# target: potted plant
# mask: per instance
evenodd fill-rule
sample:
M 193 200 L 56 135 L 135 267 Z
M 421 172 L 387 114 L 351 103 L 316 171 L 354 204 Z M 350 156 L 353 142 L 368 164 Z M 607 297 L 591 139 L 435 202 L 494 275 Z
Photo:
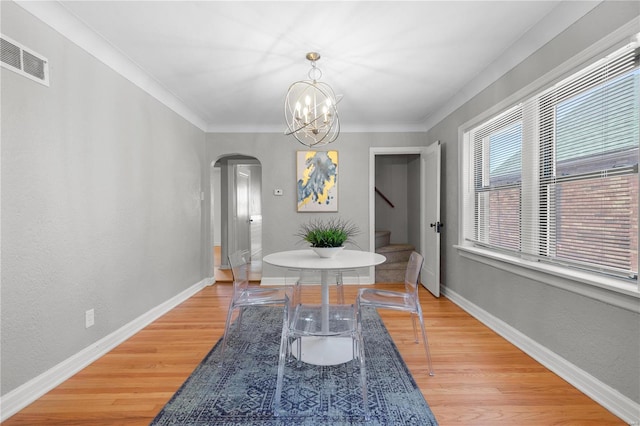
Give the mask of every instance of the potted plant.
M 333 257 L 338 252 L 344 248 L 344 244 L 352 242 L 352 238 L 360 233 L 359 228 L 353 222 L 337 217 L 333 217 L 325 220 L 317 218 L 301 225 L 299 231 L 296 235 L 304 241 L 308 242 L 316 253 L 322 257 Z

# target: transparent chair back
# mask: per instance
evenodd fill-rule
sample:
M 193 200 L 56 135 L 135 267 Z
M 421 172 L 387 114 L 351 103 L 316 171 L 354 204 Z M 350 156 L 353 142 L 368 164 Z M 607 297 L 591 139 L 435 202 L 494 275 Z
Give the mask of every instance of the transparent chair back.
M 241 330 L 242 317 L 242 313 L 245 307 L 267 305 L 282 305 L 284 310 L 292 296 L 290 289 L 281 287 L 268 287 L 250 286 L 249 277 L 249 269 L 248 256 L 247 252 L 237 251 L 228 256 L 229 263 L 231 267 L 233 276 L 233 289 L 232 298 L 229 305 L 220 354 L 221 361 L 224 361 L 224 357 L 228 342 L 234 311 L 238 309 L 238 314 L 236 322 L 237 330 Z
M 430 375 L 434 375 L 432 364 L 431 356 L 418 293 L 419 287 L 419 278 L 424 259 L 422 255 L 414 251 L 411 254 L 406 267 L 404 282 L 404 292 L 398 291 L 383 290 L 372 288 L 368 288 L 360 289 L 357 299 L 358 310 L 366 306 L 371 306 L 377 308 L 405 311 L 411 313 L 416 344 L 419 340 L 416 323 L 416 318 L 419 320 L 425 352 L 427 358 Z

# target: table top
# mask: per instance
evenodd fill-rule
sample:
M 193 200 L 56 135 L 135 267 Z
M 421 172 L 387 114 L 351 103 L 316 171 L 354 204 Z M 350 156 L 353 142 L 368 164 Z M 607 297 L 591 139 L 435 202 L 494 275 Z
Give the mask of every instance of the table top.
M 301 250 L 295 250 L 272 253 L 263 257 L 263 262 L 276 266 L 296 269 L 331 270 L 348 269 L 374 266 L 382 263 L 387 259 L 383 255 L 371 252 L 356 250 L 343 250 L 332 258 L 323 258 L 318 255 L 311 249 L 305 249 Z

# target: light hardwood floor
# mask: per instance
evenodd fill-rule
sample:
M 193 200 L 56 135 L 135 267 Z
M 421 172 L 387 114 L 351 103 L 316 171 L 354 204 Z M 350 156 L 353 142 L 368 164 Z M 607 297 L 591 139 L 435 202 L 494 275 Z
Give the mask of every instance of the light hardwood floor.
M 221 246 L 214 246 L 214 258 L 213 262 L 214 268 L 214 277 L 216 282 L 232 282 L 233 277 L 231 269 L 220 269 L 221 259 Z M 249 281 L 257 283 L 261 282 L 262 270 L 262 263 L 261 259 L 250 261 L 249 274 Z
M 381 316 L 440 425 L 621 425 L 625 423 L 470 316 L 444 297 L 437 299 L 422 290 L 421 296 L 436 376 L 429 377 L 422 347 L 414 343 L 410 317 L 402 313 L 381 311 Z M 20 425 L 147 425 L 160 410 L 222 335 L 227 307 L 231 293 L 231 285 L 219 283 L 206 288 L 153 323 L 94 363 L 3 423 L 7 426 Z M 319 301 L 318 288 L 305 289 L 304 299 L 315 298 Z M 345 299 L 355 298 L 357 286 L 345 286 Z M 395 289 L 400 287 L 389 284 L 381 287 Z

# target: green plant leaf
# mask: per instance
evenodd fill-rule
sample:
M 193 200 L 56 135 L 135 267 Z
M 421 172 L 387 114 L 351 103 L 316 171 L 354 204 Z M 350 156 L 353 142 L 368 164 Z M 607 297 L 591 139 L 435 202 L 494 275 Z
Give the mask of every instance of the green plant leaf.
M 360 232 L 359 228 L 349 220 L 334 217 L 327 220 L 318 219 L 314 219 L 302 225 L 296 235 L 308 243 L 313 247 L 339 247 L 350 241 L 350 239 Z

